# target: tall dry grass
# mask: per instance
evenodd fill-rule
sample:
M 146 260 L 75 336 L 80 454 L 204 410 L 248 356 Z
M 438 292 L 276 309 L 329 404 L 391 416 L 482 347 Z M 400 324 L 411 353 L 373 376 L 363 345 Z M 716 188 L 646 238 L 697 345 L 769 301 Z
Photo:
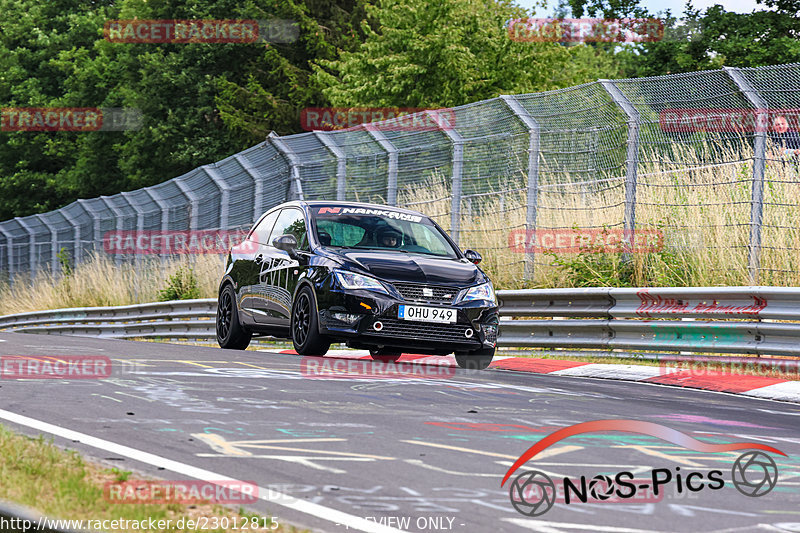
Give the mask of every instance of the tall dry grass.
M 483 195 L 462 201 L 460 245 L 481 252 L 484 258 L 482 265 L 500 288 L 546 287 L 567 287 L 579 285 L 608 285 L 610 280 L 598 273 L 595 280 L 575 279 L 574 270 L 563 266 L 577 260 L 585 261 L 589 270 L 597 265 L 626 276 L 626 283 L 635 286 L 713 286 L 749 284 L 748 259 L 751 212 L 752 161 L 746 160 L 715 167 L 702 160 L 694 149 L 678 147 L 677 157 L 683 169 L 675 170 L 667 164 L 653 163 L 639 165 L 635 218 L 637 229 L 659 230 L 664 247 L 659 253 L 633 253 L 630 263 L 622 264 L 622 254 L 539 253 L 534 255 L 534 277 L 524 280 L 525 254 L 514 251 L 509 244 L 509 233 L 526 225 L 526 176 L 500 187 L 514 192 L 488 191 Z M 760 284 L 787 286 L 800 284 L 800 180 L 797 162 L 779 160 L 773 152 L 765 173 Z M 538 194 L 536 228 L 610 228 L 623 229 L 625 190 L 624 177 L 600 183 L 574 182 L 541 185 Z M 449 230 L 451 209 L 448 180 L 434 173 L 424 185 L 403 190 L 399 195 L 402 204 L 430 215 L 443 227 Z M 716 147 L 719 159 L 731 161 L 741 159 L 748 147 L 724 150 Z
M 0 284 L 0 315 L 47 309 L 92 306 L 113 306 L 158 301 L 160 291 L 166 287 L 169 278 L 182 268 L 191 268 L 196 276 L 201 297 L 215 297 L 224 266 L 224 256 L 208 254 L 161 261 L 157 258 L 140 257 L 138 263 L 134 261 L 117 264 L 112 257 L 104 254 L 95 254 L 87 260 L 75 266 L 69 275 L 54 275 L 48 272 L 41 272 L 33 278 L 21 275 L 17 276 L 13 284 Z

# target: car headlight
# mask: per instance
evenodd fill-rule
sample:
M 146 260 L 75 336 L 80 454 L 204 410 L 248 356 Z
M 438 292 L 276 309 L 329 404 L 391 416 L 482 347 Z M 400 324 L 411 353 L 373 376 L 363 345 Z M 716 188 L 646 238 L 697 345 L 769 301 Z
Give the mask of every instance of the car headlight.
M 366 276 L 346 271 L 341 271 L 337 270 L 333 272 L 335 277 L 341 287 L 348 290 L 355 289 L 372 290 L 389 294 L 384 286 L 376 279 Z
M 495 293 L 491 282 L 486 282 L 486 283 L 466 289 L 461 298 L 460 301 L 474 301 L 478 300 L 483 301 L 490 301 L 496 303 Z

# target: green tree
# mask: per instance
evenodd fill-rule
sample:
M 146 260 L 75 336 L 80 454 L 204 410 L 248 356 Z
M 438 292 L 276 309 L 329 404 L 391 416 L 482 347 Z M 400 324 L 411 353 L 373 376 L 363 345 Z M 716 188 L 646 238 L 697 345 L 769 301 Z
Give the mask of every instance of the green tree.
M 510 38 L 507 27 L 510 20 L 527 16 L 526 11 L 506 0 L 481 0 L 473 2 L 446 0 L 431 2 L 424 0 L 386 0 L 366 7 L 367 17 L 360 25 L 367 39 L 359 49 L 352 51 L 342 50 L 338 59 L 316 61 L 315 78 L 326 98 L 336 106 L 452 107 L 507 93 L 522 93 L 559 88 L 593 79 L 613 66 L 586 47 L 569 47 L 547 42 L 520 42 Z
M 320 91 L 309 82 L 311 59 L 335 57 L 336 50 L 359 37 L 347 21 L 362 0 L 345 0 L 334 4 L 318 0 L 112 0 L 85 2 L 78 0 L 0 0 L 4 23 L 0 37 L 0 105 L 18 107 L 116 107 L 140 109 L 143 119 L 142 129 L 118 132 L 0 132 L 0 193 L 5 200 L 0 205 L 0 220 L 55 209 L 78 198 L 112 194 L 162 182 L 206 163 L 217 161 L 262 140 L 270 129 L 289 134 L 300 130 L 299 109 L 323 103 Z M 104 40 L 102 29 L 108 19 L 286 19 L 299 22 L 301 39 L 288 43 L 117 43 Z
M 0 33 L 0 105 L 7 107 L 46 107 L 95 106 L 100 104 L 97 99 L 90 102 L 73 100 L 69 94 L 70 79 L 73 75 L 73 67 L 66 58 L 92 54 L 92 46 L 104 21 L 115 12 L 113 0 L 99 1 L 88 4 L 79 0 L 60 0 L 45 2 L 30 0 L 0 0 L 0 11 L 4 19 Z M 0 201 L 0 219 L 52 209 L 74 198 L 76 190 L 70 171 L 84 159 L 76 148 L 83 133 L 71 132 L 22 132 L 0 131 Z M 101 153 L 108 151 L 120 135 L 112 134 L 87 145 Z M 106 185 L 112 189 L 121 185 L 121 176 L 110 168 L 103 177 Z
M 269 45 L 245 64 L 246 74 L 239 82 L 224 77 L 218 81 L 219 93 L 216 100 L 221 117 L 227 126 L 252 144 L 262 140 L 272 130 L 282 135 L 300 132 L 300 113 L 303 108 L 323 106 L 328 103 L 322 92 L 323 87 L 313 78 L 312 65 L 314 61 L 335 59 L 339 50 L 355 50 L 364 41 L 357 23 L 364 15 L 365 0 L 307 0 L 303 2 L 284 0 L 276 8 L 275 16 L 296 21 L 300 30 L 299 41 L 291 45 Z

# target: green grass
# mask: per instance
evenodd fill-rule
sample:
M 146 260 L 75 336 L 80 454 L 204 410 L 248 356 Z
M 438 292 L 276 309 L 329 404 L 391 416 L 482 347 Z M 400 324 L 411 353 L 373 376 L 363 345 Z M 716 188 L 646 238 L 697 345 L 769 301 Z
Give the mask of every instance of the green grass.
M 172 504 L 141 504 L 108 502 L 103 495 L 103 488 L 106 483 L 144 479 L 129 472 L 113 468 L 106 468 L 83 459 L 77 452 L 63 450 L 41 436 L 34 438 L 19 435 L 0 425 L 0 499 L 7 500 L 35 509 L 54 519 L 114 520 L 118 519 L 135 520 L 160 519 L 171 520 L 173 527 L 179 518 L 215 517 L 232 519 L 237 516 L 240 523 L 244 517 L 256 516 L 243 509 L 235 511 L 221 505 L 201 504 L 194 505 Z M 298 532 L 294 527 L 281 524 L 275 531 L 281 533 Z M 233 529 L 205 529 L 207 533 L 233 531 Z M 174 527 L 165 531 L 185 531 Z M 139 529 L 135 531 L 156 531 L 145 529 Z

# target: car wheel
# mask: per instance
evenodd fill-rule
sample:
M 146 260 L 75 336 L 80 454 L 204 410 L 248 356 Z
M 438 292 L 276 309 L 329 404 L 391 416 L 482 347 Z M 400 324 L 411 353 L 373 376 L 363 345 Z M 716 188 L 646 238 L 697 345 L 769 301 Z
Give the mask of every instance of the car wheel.
M 296 298 L 292 307 L 291 326 L 293 345 L 299 355 L 323 355 L 330 349 L 330 342 L 326 338 L 319 334 L 318 323 L 318 315 L 313 294 L 310 288 L 306 286 L 301 289 Z
M 239 322 L 238 311 L 234 289 L 231 285 L 226 285 L 220 294 L 218 301 L 218 305 L 216 319 L 216 336 L 218 343 L 222 348 L 243 350 L 249 345 L 252 334 L 244 329 Z
M 373 360 L 386 361 L 393 362 L 398 360 L 402 354 L 398 349 L 382 348 L 376 348 L 370 349 L 370 355 Z
M 495 353 L 495 348 L 485 348 L 483 349 L 466 352 L 455 352 L 455 358 L 457 363 L 460 368 L 482 370 L 488 367 L 492 360 Z

